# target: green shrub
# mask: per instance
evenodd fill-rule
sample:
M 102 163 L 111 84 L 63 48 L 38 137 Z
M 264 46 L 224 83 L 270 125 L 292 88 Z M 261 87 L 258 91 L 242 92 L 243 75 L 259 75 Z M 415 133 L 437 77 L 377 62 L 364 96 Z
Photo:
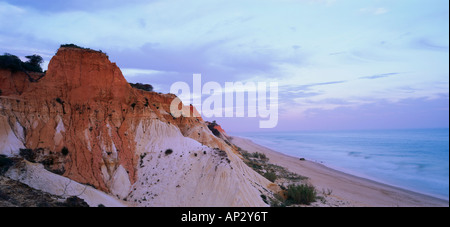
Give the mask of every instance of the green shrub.
M 270 200 L 270 206 L 273 207 L 286 207 L 286 204 L 284 203 L 285 199 L 280 195 L 278 194 L 274 194 L 274 197 L 271 197 Z
M 173 153 L 173 150 L 172 149 L 168 149 L 165 151 L 165 155 L 169 155 Z
M 138 89 L 151 92 L 153 91 L 153 86 L 149 84 L 135 83 L 129 83 L 132 87 Z
M 267 196 L 262 194 L 259 196 L 262 198 L 263 202 L 266 202 L 264 203 L 269 204 L 267 200 Z
M 58 97 L 54 100 L 57 100 L 55 101 L 62 105 L 65 103 L 63 100 L 60 100 L 62 99 Z
M 267 160 L 268 159 L 265 154 L 257 152 L 252 154 L 251 153 L 252 157 L 263 160 Z
M 63 44 L 59 47 L 74 48 L 83 49 L 87 49 L 74 44 Z
M 10 53 L 5 53 L 4 55 L 0 55 L 0 68 L 3 69 L 9 69 L 13 72 L 22 71 L 23 69 L 22 65 L 23 63 L 17 56 L 9 54 Z
M 75 48 L 79 49 L 84 50 L 92 51 L 105 54 L 108 57 L 107 53 L 106 53 L 101 50 L 94 50 L 90 48 L 87 48 L 83 47 L 73 44 L 63 44 L 59 46 L 61 47 L 59 48 Z
M 65 156 L 67 156 L 69 152 L 69 151 L 67 147 L 63 147 L 61 151 L 61 153 Z
M 44 61 L 42 57 L 38 55 L 30 55 L 32 56 L 27 56 L 25 57 L 29 60 L 27 62 L 23 63 L 23 67 L 26 71 L 37 72 L 43 72 L 42 67 L 40 66 Z
M 215 128 L 217 125 L 218 127 L 218 125 L 215 120 L 212 122 L 207 122 L 208 126 L 207 124 L 209 130 L 217 137 L 219 137 L 221 133 L 220 132 L 219 130 Z
M 12 71 L 13 72 L 21 71 L 38 72 L 42 73 L 43 71 L 40 65 L 44 62 L 42 57 L 38 55 L 33 55 L 27 56 L 25 57 L 29 60 L 26 62 L 24 62 L 17 57 L 17 56 L 9 54 L 10 53 L 5 53 L 4 55 L 0 55 L 0 68 L 4 69 L 8 69 Z
M 8 157 L 4 155 L 0 155 L 0 175 L 4 173 L 14 164 L 13 160 L 9 159 Z
M 35 162 L 36 156 L 35 152 L 31 149 L 20 149 L 19 155 L 25 159 L 26 160 L 30 162 Z
M 274 181 L 278 178 L 277 177 L 276 173 L 272 172 L 265 172 L 263 176 L 267 179 L 272 182 L 276 182 Z
M 306 184 L 302 184 L 300 185 L 289 185 L 287 189 L 287 202 L 291 203 L 292 204 L 304 204 L 308 205 L 316 201 L 317 193 L 315 187 L 311 185 Z

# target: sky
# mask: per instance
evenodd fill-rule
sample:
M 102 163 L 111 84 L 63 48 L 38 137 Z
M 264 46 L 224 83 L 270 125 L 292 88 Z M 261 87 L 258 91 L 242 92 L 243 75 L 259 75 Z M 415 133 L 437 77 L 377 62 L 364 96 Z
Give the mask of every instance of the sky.
M 278 127 L 263 130 L 285 131 L 302 130 L 332 130 L 418 128 L 449 128 L 449 2 L 445 0 L 244 0 L 237 1 L 221 0 L 130 0 L 126 1 L 110 0 L 0 0 L 0 52 L 13 54 L 21 57 L 32 54 L 39 54 L 45 59 L 44 69 L 61 44 L 70 43 L 106 52 L 112 61 L 117 63 L 128 81 L 152 84 L 157 92 L 168 93 L 172 84 L 181 80 L 192 85 L 192 74 L 201 74 L 203 82 L 214 81 L 222 85 L 226 82 L 277 82 L 279 86 L 278 103 Z M 216 120 L 229 132 L 261 131 L 258 118 L 235 118 L 213 117 L 205 120 Z

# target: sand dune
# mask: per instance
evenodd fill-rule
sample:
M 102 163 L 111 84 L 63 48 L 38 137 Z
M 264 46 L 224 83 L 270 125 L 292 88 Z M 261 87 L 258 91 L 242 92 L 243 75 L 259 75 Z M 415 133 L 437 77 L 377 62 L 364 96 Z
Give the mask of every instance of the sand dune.
M 271 163 L 282 166 L 295 173 L 308 177 L 311 184 L 312 184 L 319 190 L 331 191 L 331 195 L 327 196 L 327 204 L 333 206 L 352 206 L 385 207 L 394 207 L 398 206 L 405 207 L 449 207 L 449 201 L 443 200 L 414 192 L 395 187 L 358 177 L 335 170 L 318 163 L 309 161 L 302 161 L 297 158 L 286 155 L 257 144 L 247 139 L 236 137 L 232 137 L 232 142 L 243 149 L 251 153 L 256 152 L 264 153 L 269 158 Z

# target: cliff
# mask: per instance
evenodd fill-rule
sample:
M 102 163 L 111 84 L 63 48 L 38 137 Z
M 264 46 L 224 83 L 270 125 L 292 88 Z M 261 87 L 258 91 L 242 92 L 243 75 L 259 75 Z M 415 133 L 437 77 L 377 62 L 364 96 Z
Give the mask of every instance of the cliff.
M 104 53 L 86 49 L 62 47 L 50 61 L 46 75 L 36 82 L 30 82 L 24 72 L 0 71 L 0 153 L 12 157 L 20 157 L 25 159 L 9 169 L 5 175 L 12 179 L 18 180 L 32 187 L 51 193 L 67 194 L 69 182 L 73 182 L 86 189 L 79 195 L 87 201 L 99 201 L 94 195 L 105 193 L 111 197 L 106 200 L 115 200 L 130 206 L 266 206 L 259 195 L 271 193 L 266 187 L 271 183 L 244 164 L 234 146 L 225 139 L 213 135 L 207 124 L 202 118 L 174 117 L 168 111 L 174 95 L 143 91 L 130 86 L 115 63 L 111 63 Z M 87 196 L 86 188 L 96 193 Z

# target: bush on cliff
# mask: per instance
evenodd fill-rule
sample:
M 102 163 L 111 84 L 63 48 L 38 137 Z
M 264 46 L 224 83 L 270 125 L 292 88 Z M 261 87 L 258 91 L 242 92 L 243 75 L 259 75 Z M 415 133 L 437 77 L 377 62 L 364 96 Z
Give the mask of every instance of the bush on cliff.
M 217 125 L 218 127 L 218 125 L 215 120 L 212 122 L 208 122 L 208 127 L 211 132 L 217 137 L 221 136 L 220 135 L 220 131 L 216 128 Z
M 132 87 L 138 89 L 151 92 L 153 91 L 153 86 L 149 84 L 135 83 L 129 83 Z
M 43 71 L 40 65 L 44 62 L 42 57 L 38 55 L 33 55 L 27 56 L 25 57 L 29 60 L 25 62 L 24 62 L 18 57 L 14 55 L 8 54 L 10 53 L 6 53 L 2 55 L 0 55 L 0 68 L 3 69 L 8 69 L 12 71 L 13 72 L 23 71 L 30 72 L 38 72 L 42 73 Z
M 16 72 L 22 70 L 22 65 L 23 63 L 17 56 L 9 54 L 10 53 L 5 53 L 4 55 L 0 55 L 0 68 L 3 69 L 9 69 L 14 72 Z
M 37 72 L 43 72 L 41 65 L 44 61 L 42 57 L 38 55 L 31 55 L 25 57 L 29 60 L 28 61 L 23 63 L 23 66 L 26 71 Z
M 87 48 L 79 46 L 75 44 L 71 44 L 73 43 L 69 44 L 62 44 L 61 43 L 60 48 L 74 48 L 84 50 L 92 51 L 102 53 L 106 55 L 108 57 L 107 53 L 106 53 L 101 50 L 94 50 L 90 48 Z
M 87 49 L 74 44 L 61 44 L 60 47 L 71 48 L 85 49 Z
M 1 175 L 7 171 L 14 163 L 13 161 L 6 156 L 4 155 L 0 155 L 0 175 Z

